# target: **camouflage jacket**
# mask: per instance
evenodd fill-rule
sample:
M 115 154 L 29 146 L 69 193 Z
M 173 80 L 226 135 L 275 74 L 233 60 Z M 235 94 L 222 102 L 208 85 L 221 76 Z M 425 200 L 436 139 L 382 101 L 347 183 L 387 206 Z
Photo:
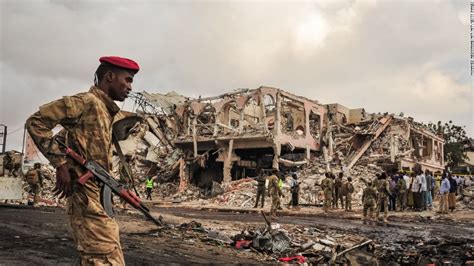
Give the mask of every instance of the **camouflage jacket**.
M 25 176 L 26 180 L 29 185 L 35 185 L 40 184 L 38 185 L 43 186 L 43 176 L 41 170 L 37 169 L 30 169 L 26 174 Z
M 276 175 L 272 175 L 267 179 L 269 180 L 268 191 L 269 195 L 276 195 L 281 196 L 282 194 L 282 192 L 278 184 L 279 180 L 277 176 Z
M 406 183 L 404 179 L 402 178 L 404 177 L 400 177 L 397 182 L 397 185 L 396 186 L 399 193 L 405 193 L 406 191 Z
M 334 184 L 333 180 L 329 178 L 325 178 L 321 183 L 321 188 L 323 189 L 324 193 L 329 194 L 327 193 L 331 194 L 332 193 L 334 188 Z
M 390 190 L 389 184 L 387 180 L 378 180 L 377 185 L 377 190 L 380 198 L 381 197 L 387 197 L 391 195 Z
M 77 94 L 73 96 L 66 96 L 60 99 L 44 105 L 40 106 L 39 111 L 30 116 L 26 123 L 26 127 L 33 140 L 39 149 L 55 168 L 67 163 L 69 168 L 73 170 L 79 176 L 83 173 L 83 169 L 69 159 L 62 155 L 57 143 L 52 141 L 53 134 L 52 130 L 59 124 L 65 129 L 60 134 L 64 136 L 68 145 L 88 160 L 93 160 L 100 164 L 106 169 L 111 169 L 112 147 L 112 125 L 114 116 L 118 113 L 120 109 L 109 96 L 94 86 L 87 92 Z
M 363 205 L 370 206 L 375 206 L 377 197 L 377 193 L 374 187 L 372 186 L 368 186 L 364 189 L 363 193 L 362 198 Z
M 341 188 L 341 192 L 343 196 L 344 195 L 350 194 L 354 192 L 354 188 L 352 183 L 348 181 L 347 181 L 345 182 L 344 182 Z

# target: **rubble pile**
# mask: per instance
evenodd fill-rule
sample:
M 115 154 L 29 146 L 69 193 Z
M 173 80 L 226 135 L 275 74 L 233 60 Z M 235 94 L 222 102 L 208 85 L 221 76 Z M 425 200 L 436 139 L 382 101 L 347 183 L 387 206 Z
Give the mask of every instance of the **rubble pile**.
M 228 184 L 224 184 L 223 189 L 223 193 L 219 195 L 214 199 L 211 200 L 211 202 L 216 203 L 220 205 L 242 207 L 247 207 L 245 208 L 253 207 L 255 203 L 256 191 L 257 183 L 254 179 L 250 178 L 246 178 L 239 180 L 233 181 Z M 269 198 L 264 200 L 269 201 Z
M 469 184 L 465 187 L 463 189 L 462 195 L 461 195 L 458 197 L 457 198 L 458 201 L 460 201 L 461 206 L 465 206 L 464 207 L 469 209 L 474 210 L 474 186 L 470 183 L 472 182 L 468 182 Z M 466 177 L 471 179 L 473 177 Z
M 53 191 L 55 187 L 55 169 L 50 165 L 42 164 L 41 169 L 43 176 L 43 187 L 40 188 L 40 199 L 37 204 L 40 206 L 51 206 L 55 207 L 59 206 L 63 206 L 63 200 L 54 195 Z M 30 193 L 30 186 L 23 177 L 22 179 L 23 187 L 23 200 L 11 202 L 17 204 L 22 204 L 27 205 L 28 203 L 33 201 L 33 197 Z
M 284 228 L 279 223 L 269 223 L 264 215 L 266 223 L 264 226 L 254 225 L 250 225 L 236 235 L 226 231 L 217 231 L 210 228 L 205 228 L 200 223 L 193 221 L 176 226 L 176 230 L 193 233 L 194 237 L 211 244 L 230 246 L 238 250 L 247 250 L 255 252 L 262 255 L 262 260 L 267 261 L 277 261 L 291 263 L 354 263 L 356 258 L 358 258 L 362 255 L 366 258 L 366 262 L 377 262 L 374 252 L 374 245 L 372 241 L 356 235 L 342 234 L 315 227 L 293 226 L 288 226 Z

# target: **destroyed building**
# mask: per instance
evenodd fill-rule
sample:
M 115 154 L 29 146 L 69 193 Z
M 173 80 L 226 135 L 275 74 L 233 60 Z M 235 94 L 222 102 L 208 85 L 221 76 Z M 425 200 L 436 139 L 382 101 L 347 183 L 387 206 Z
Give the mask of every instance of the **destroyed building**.
M 241 90 L 215 97 L 204 98 L 188 101 L 176 108 L 176 113 L 180 130 L 174 144 L 184 152 L 186 161 L 199 162 L 189 166 L 185 175 L 189 176 L 192 181 L 194 178 L 226 182 L 250 176 L 256 176 L 259 170 L 263 168 L 279 168 L 280 164 L 288 167 L 304 164 L 309 160 L 311 151 L 319 151 L 321 147 L 321 136 L 323 132 L 323 121 L 327 116 L 326 108 L 318 103 L 275 88 L 261 87 L 253 90 Z
M 444 143 L 443 139 L 412 119 L 390 114 L 369 114 L 363 109 L 350 109 L 340 104 L 323 104 L 276 88 L 260 87 L 256 89 L 242 89 L 214 97 L 190 99 L 173 92 L 166 94 L 137 93 L 134 98 L 145 117 L 146 127 L 140 135 L 151 145 L 144 157 L 156 162 L 159 157 L 169 160 L 168 165 L 172 165 L 172 172 L 179 175 L 181 191 L 190 182 L 202 187 L 213 185 L 212 181 L 224 183 L 234 180 L 257 175 L 260 169 L 278 168 L 283 171 L 307 166 L 317 160 L 325 162 L 325 171 L 348 171 L 356 165 L 374 165 L 382 169 L 389 170 L 399 169 L 410 170 L 417 164 L 434 172 L 441 172 L 444 168 L 443 147 Z M 150 151 L 155 152 L 154 156 L 150 156 Z

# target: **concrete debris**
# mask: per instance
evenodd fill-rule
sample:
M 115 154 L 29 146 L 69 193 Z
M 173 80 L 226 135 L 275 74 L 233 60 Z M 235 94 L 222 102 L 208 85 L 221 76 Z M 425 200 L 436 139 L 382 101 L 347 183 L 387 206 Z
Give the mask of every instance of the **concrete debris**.
M 233 243 L 233 240 L 225 234 L 222 233 L 217 231 L 211 230 L 210 232 L 209 230 L 207 237 L 212 240 L 216 241 L 220 243 L 229 245 Z

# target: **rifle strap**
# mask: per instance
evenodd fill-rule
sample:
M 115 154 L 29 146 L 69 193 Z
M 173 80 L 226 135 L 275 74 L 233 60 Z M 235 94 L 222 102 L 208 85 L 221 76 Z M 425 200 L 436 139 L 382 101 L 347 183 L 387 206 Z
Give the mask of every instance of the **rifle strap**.
M 126 162 L 121 148 L 116 137 L 115 138 L 115 134 L 112 134 L 112 141 L 114 145 L 116 151 L 119 157 L 121 164 L 122 167 L 124 167 L 126 177 L 134 190 L 137 196 L 139 196 L 139 194 L 135 186 L 135 183 L 129 166 L 127 162 Z M 119 174 L 121 171 L 121 169 L 119 169 Z

